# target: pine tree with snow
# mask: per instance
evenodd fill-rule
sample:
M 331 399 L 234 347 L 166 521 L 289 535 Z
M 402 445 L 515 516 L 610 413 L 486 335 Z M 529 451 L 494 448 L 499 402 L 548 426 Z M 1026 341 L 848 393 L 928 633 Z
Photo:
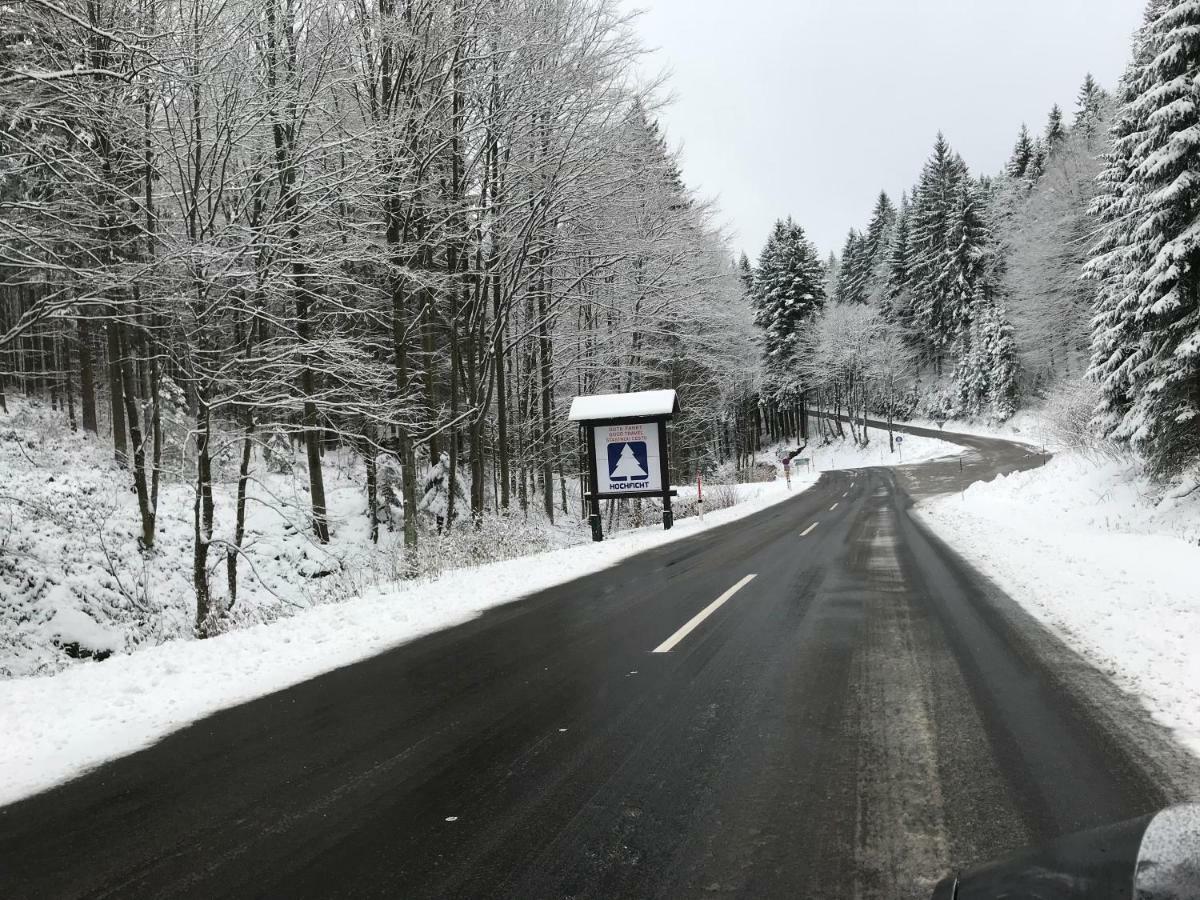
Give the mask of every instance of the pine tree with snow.
M 902 194 L 886 253 L 886 280 L 882 307 L 886 319 L 899 327 L 907 334 L 912 315 L 909 286 L 911 260 L 910 245 L 910 206 L 907 194 Z
M 738 276 L 746 293 L 751 293 L 753 289 L 753 269 L 746 253 L 743 251 L 740 256 L 737 266 L 738 270 Z
M 945 281 L 947 288 L 945 303 L 946 324 L 955 341 L 965 339 L 973 319 L 975 305 L 980 294 L 988 250 L 989 236 L 982 217 L 982 201 L 978 188 L 968 176 L 959 180 L 951 213 L 945 261 Z
M 909 267 L 912 316 L 911 329 L 921 343 L 924 357 L 940 375 L 944 356 L 956 335 L 956 327 L 948 315 L 948 304 L 956 271 L 950 259 L 957 247 L 950 242 L 962 180 L 969 177 L 962 159 L 951 148 L 943 135 L 939 132 L 932 155 L 924 167 L 912 201 L 909 226 L 910 263 Z
M 450 461 L 448 452 L 442 451 L 438 460 L 426 473 L 422 498 L 417 509 L 433 519 L 438 533 L 442 533 L 446 526 L 449 509 L 450 489 L 449 467 Z M 454 480 L 454 491 L 457 505 L 467 503 L 462 478 Z
M 977 319 L 977 340 L 982 342 L 989 373 L 989 398 L 992 417 L 999 421 L 1007 420 L 1016 412 L 1019 386 L 1017 348 L 1011 325 L 1001 309 L 989 302 Z
M 1034 143 L 1025 124 L 1022 125 L 1009 160 L 1006 166 L 1006 173 L 1010 178 L 1017 179 L 1024 177 L 1034 154 Z
M 838 304 L 862 303 L 862 287 L 864 282 L 863 263 L 864 265 L 863 252 L 864 248 L 863 237 L 857 230 L 851 229 L 847 235 L 840 258 L 837 282 L 833 299 Z
M 886 192 L 881 191 L 876 201 L 864 238 L 863 262 L 864 280 L 862 291 L 864 301 L 878 306 L 882 306 L 888 275 L 888 256 L 897 213 L 895 206 Z
M 1108 99 L 1108 93 L 1102 89 L 1089 71 L 1086 76 L 1078 94 L 1074 125 L 1075 129 L 1081 129 L 1089 136 L 1098 131 L 1103 120 L 1105 105 Z
M 960 356 L 955 373 L 956 395 L 951 413 L 957 415 L 984 415 L 1002 422 L 1015 412 L 1018 393 L 1016 346 L 1010 326 L 1002 310 L 997 307 L 990 293 L 985 293 L 978 301 L 969 331 L 964 337 L 964 353 Z
M 753 297 L 756 324 L 764 329 L 767 360 L 782 362 L 793 349 L 807 319 L 823 306 L 825 301 L 825 270 L 814 246 L 807 238 L 802 228 L 790 218 L 776 222 L 754 270 Z
M 1033 151 L 1025 175 L 1026 181 L 1032 184 L 1036 182 L 1044 175 L 1049 155 L 1048 147 L 1042 138 L 1036 138 L 1033 144 Z
M 1101 179 L 1102 191 L 1095 207 L 1104 224 L 1087 272 L 1101 283 L 1093 336 L 1092 374 L 1101 384 L 1100 424 L 1108 436 L 1131 443 L 1158 473 L 1170 475 L 1200 460 L 1200 177 L 1200 144 L 1195 137 L 1200 131 L 1200 0 L 1151 3 L 1145 25 L 1138 33 L 1133 60 L 1124 77 L 1113 127 L 1114 146 Z
M 1052 106 L 1043 137 L 1048 155 L 1052 155 L 1066 138 L 1067 134 L 1064 124 L 1063 113 L 1060 107 L 1057 103 Z
M 836 253 L 831 251 L 825 262 L 824 273 L 825 271 L 824 281 L 825 295 L 830 298 L 834 297 L 836 293 L 838 279 L 840 275 L 840 261 Z

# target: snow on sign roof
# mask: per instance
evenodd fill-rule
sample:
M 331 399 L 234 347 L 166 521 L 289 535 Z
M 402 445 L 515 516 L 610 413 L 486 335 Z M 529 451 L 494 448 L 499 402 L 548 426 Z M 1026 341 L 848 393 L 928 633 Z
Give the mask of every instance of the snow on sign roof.
M 654 390 L 629 393 L 606 394 L 575 397 L 570 408 L 569 420 L 583 422 L 600 420 L 648 416 L 671 415 L 679 409 L 675 390 Z

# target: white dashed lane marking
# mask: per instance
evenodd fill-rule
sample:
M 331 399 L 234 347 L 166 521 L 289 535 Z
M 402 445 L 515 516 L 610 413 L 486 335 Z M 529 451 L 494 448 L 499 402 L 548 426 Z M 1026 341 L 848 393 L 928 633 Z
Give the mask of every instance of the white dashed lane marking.
M 670 637 L 655 649 L 653 653 L 665 653 L 670 651 L 692 631 L 743 587 L 757 576 L 755 572 L 744 577 L 698 613 Z

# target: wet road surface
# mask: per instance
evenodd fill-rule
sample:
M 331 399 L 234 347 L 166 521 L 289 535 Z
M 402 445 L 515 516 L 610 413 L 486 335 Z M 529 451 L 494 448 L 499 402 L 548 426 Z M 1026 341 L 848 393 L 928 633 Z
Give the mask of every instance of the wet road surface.
M 909 514 L 913 499 L 1042 462 L 1036 451 L 1006 441 L 923 432 L 964 443 L 965 456 L 905 467 L 826 473 L 815 487 L 751 517 L 662 547 L 352 666 L 211 717 L 59 788 L 0 810 L 0 897 L 597 897 L 924 897 L 945 871 L 1059 834 L 1154 810 L 1175 799 L 1191 763 L 1137 706 L 929 533 Z

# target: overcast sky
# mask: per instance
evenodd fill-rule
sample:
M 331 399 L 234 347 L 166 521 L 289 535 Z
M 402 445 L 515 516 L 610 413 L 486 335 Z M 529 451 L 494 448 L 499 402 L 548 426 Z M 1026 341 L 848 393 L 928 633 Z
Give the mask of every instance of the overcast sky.
M 1039 132 L 1054 101 L 1071 113 L 1079 86 L 1088 70 L 1108 89 L 1115 85 L 1128 57 L 1130 36 L 1141 21 L 1143 0 L 628 0 L 628 7 L 645 10 L 637 28 L 654 53 L 647 62 L 651 71 L 669 70 L 674 101 L 661 115 L 672 144 L 683 146 L 683 174 L 690 186 L 718 199 L 725 222 L 735 234 L 735 246 L 755 258 L 775 218 L 792 214 L 824 253 L 840 249 L 846 230 L 864 225 L 880 187 L 896 197 L 913 184 L 940 128 L 975 173 L 996 171 L 1005 162 L 1022 120 Z

